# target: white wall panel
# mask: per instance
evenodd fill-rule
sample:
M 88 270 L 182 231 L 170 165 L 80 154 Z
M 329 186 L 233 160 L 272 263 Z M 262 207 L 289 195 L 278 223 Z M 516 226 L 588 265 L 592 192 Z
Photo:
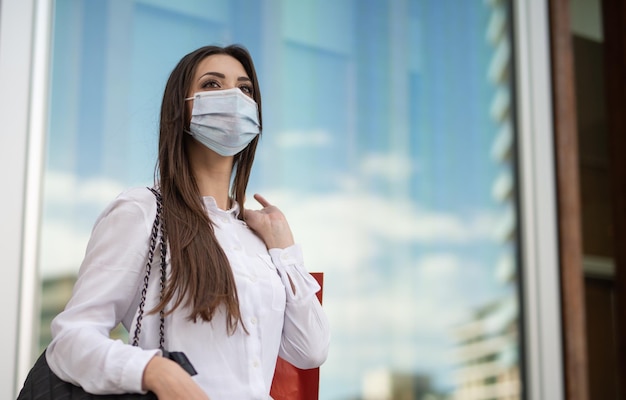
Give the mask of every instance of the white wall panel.
M 25 177 L 27 172 L 28 116 L 30 89 L 30 75 L 34 0 L 4 0 L 0 5 L 0 118 L 2 122 L 0 133 L 0 170 L 2 174 L 3 192 L 0 200 L 0 238 L 3 260 L 3 278 L 0 293 L 0 301 L 3 305 L 3 329 L 0 329 L 0 343 L 4 343 L 4 353 L 0 360 L 0 398 L 8 399 L 15 398 L 14 393 L 16 373 L 18 332 L 21 265 L 22 265 L 23 231 L 25 191 Z
M 0 133 L 0 167 L 4 189 L 0 202 L 0 238 L 4 263 L 3 286 L 0 292 L 0 300 L 5 307 L 4 328 L 0 333 L 0 341 L 5 344 L 5 354 L 0 360 L 0 398 L 14 398 L 33 360 L 38 316 L 38 303 L 39 281 L 37 277 L 37 257 L 42 175 L 44 155 L 45 119 L 46 114 L 48 57 L 50 32 L 49 27 L 51 2 L 47 0 L 5 0 L 0 5 L 0 119 L 2 126 Z

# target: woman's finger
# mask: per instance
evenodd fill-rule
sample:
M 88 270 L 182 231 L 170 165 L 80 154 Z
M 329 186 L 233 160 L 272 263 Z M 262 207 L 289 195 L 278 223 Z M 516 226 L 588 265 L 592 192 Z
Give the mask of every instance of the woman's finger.
M 268 207 L 272 205 L 264 198 L 264 197 L 259 194 L 254 194 L 254 198 L 264 207 Z

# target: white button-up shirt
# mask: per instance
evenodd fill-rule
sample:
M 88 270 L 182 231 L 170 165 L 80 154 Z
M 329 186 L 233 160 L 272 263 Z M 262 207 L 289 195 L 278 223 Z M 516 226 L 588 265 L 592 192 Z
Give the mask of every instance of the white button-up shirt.
M 327 319 L 315 294 L 321 288 L 304 268 L 300 247 L 295 245 L 285 249 L 267 249 L 261 239 L 242 221 L 238 219 L 239 206 L 226 211 L 218 208 L 213 198 L 205 196 L 204 204 L 214 225 L 216 237 L 228 257 L 235 279 L 242 318 L 248 334 L 239 326 L 233 335 L 227 334 L 225 313 L 219 308 L 211 322 L 189 321 L 189 308 L 179 308 L 165 319 L 165 350 L 184 351 L 198 373 L 194 379 L 212 400 L 268 399 L 276 361 L 278 355 L 300 368 L 312 368 L 321 365 L 326 358 L 329 344 L 329 329 Z M 78 385 L 95 394 L 141 392 L 143 371 L 151 358 L 159 352 L 159 315 L 146 313 L 157 304 L 160 290 L 160 260 L 158 246 L 155 253 L 140 337 L 140 346 L 136 347 L 109 339 L 109 332 L 121 321 L 133 336 L 146 264 L 150 233 L 156 213 L 156 202 L 153 194 L 145 188 L 134 188 L 123 193 L 106 208 L 95 224 L 72 296 L 65 309 L 52 322 L 52 339 L 46 354 L 50 367 L 60 378 Z M 167 265 L 169 274 L 169 255 Z

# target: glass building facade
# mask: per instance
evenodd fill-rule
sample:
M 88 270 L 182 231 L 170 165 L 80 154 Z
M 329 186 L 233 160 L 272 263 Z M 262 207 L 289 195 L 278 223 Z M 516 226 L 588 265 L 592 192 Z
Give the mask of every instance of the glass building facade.
M 263 97 L 264 128 L 248 192 L 261 192 L 286 213 L 298 242 L 303 245 L 308 270 L 325 272 L 324 307 L 330 318 L 332 337 L 329 359 L 321 368 L 320 399 L 513 399 L 522 398 L 519 263 L 513 87 L 509 2 L 502 0 L 210 0 L 108 0 L 55 0 L 53 10 L 50 92 L 39 265 L 43 281 L 40 347 L 49 342 L 49 321 L 66 302 L 93 224 L 100 211 L 125 187 L 153 184 L 160 101 L 168 74 L 181 57 L 201 45 L 240 43 L 247 47 L 255 60 Z

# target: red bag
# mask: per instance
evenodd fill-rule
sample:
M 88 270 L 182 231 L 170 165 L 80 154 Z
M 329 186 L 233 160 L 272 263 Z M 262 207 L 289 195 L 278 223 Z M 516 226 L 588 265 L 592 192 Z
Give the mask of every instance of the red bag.
M 270 393 L 271 397 L 275 400 L 318 400 L 319 394 L 319 367 L 311 369 L 305 370 L 297 368 L 291 364 L 279 357 L 278 359 Z M 318 282 L 323 289 L 323 273 L 310 273 Z M 317 294 L 320 304 L 322 301 L 322 289 Z

